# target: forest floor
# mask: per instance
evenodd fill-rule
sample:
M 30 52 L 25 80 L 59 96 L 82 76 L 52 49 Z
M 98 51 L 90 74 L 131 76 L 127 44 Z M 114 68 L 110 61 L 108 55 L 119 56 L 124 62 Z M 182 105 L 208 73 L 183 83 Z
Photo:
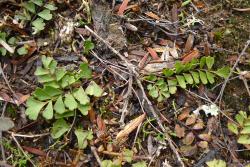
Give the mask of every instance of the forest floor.
M 159 167 L 183 166 L 198 167 L 202 166 L 215 167 L 250 167 L 250 92 L 249 88 L 250 70 L 250 0 L 244 0 L 129 0 L 0 0 L 0 149 L 0 166 L 16 166 L 20 167 L 33 166 L 62 166 L 117 167 L 121 166 L 144 167 L 148 166 Z

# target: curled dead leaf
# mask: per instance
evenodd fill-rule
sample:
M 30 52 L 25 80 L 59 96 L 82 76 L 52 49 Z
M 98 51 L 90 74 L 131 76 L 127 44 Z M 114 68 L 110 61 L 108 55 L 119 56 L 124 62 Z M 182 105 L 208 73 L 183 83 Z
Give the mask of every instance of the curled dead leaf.
M 145 118 L 146 114 L 145 113 L 143 114 L 138 117 L 134 119 L 124 127 L 124 129 L 119 132 L 116 137 L 117 142 L 118 141 L 121 140 L 125 138 L 134 130 L 142 123 Z
M 197 122 L 193 127 L 192 129 L 196 130 L 200 130 L 204 128 L 204 123 L 202 122 Z

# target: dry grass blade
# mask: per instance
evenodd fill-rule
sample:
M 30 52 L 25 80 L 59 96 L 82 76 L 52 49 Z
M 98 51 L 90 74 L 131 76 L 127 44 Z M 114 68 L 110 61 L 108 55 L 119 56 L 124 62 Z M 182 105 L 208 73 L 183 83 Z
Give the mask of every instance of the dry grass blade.
M 125 137 L 126 137 L 133 131 L 142 123 L 145 118 L 146 114 L 145 113 L 141 115 L 133 120 L 125 126 L 123 130 L 122 130 L 117 134 L 116 139 L 118 141 L 124 138 Z

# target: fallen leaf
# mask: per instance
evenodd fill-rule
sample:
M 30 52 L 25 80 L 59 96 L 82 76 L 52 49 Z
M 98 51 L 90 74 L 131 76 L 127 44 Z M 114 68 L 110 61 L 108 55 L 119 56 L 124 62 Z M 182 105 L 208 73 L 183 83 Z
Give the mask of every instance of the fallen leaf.
M 123 1 L 120 7 L 119 8 L 118 13 L 116 14 L 120 15 L 124 15 L 123 14 L 127 7 L 129 0 L 123 0 Z
M 97 122 L 98 130 L 101 131 L 105 131 L 106 130 L 106 126 L 104 121 L 98 114 L 97 118 Z
M 156 20 L 160 20 L 160 17 L 152 12 L 146 12 L 145 14 L 150 17 Z
M 88 115 L 91 122 L 94 123 L 96 122 L 96 116 L 95 112 L 92 107 L 88 110 Z
M 138 117 L 134 119 L 124 127 L 124 129 L 119 132 L 116 137 L 116 140 L 119 141 L 124 138 L 125 138 L 134 130 L 142 123 L 146 116 L 145 112 L 144 114 L 143 114 Z
M 148 46 L 147 50 L 150 54 L 154 60 L 159 60 L 160 59 L 157 54 L 155 50 L 149 47 Z
M 175 126 L 175 132 L 177 137 L 181 138 L 185 136 L 185 128 L 179 126 L 181 125 L 177 124 Z
M 204 123 L 203 122 L 200 122 L 196 123 L 193 127 L 194 130 L 200 130 L 204 128 Z
M 191 145 L 193 142 L 195 138 L 194 134 L 191 132 L 189 132 L 185 137 L 183 140 L 183 144 L 187 145 Z
M 23 149 L 28 152 L 39 156 L 46 156 L 47 154 L 43 151 L 39 149 L 31 147 L 26 146 L 22 146 Z
M 159 62 L 155 63 L 150 63 L 146 65 L 143 69 L 144 70 L 145 70 L 147 74 L 150 73 L 156 72 L 160 72 L 165 68 L 173 68 L 174 66 L 174 62 Z
M 194 124 L 196 121 L 197 116 L 195 114 L 191 114 L 187 119 L 185 124 L 188 126 Z
M 178 117 L 178 120 L 181 121 L 185 119 L 189 116 L 190 110 L 189 108 L 184 108 L 182 112 Z
M 149 53 L 145 54 L 141 60 L 138 65 L 139 69 L 142 69 L 145 65 L 146 62 L 148 58 L 148 54 Z
M 14 127 L 14 123 L 10 118 L 4 117 L 0 117 L 0 131 L 7 131 L 12 128 Z
M 204 149 L 208 148 L 208 142 L 206 141 L 200 141 L 200 143 L 199 141 L 197 145 L 200 147 Z
M 207 142 L 211 141 L 211 135 L 209 134 L 199 134 L 198 137 L 203 140 L 205 141 L 209 141 Z
M 193 49 L 192 51 L 188 53 L 183 56 L 182 63 L 187 63 L 191 61 L 192 59 L 197 58 L 200 56 L 200 52 L 196 49 Z
M 181 146 L 180 149 L 181 153 L 182 152 L 184 156 L 191 156 L 195 154 L 196 152 L 197 154 L 197 146 L 195 145 L 193 146 Z
M 194 35 L 193 34 L 189 34 L 189 35 L 185 44 L 184 50 L 186 51 L 184 52 L 190 52 L 191 48 L 192 49 L 194 42 Z

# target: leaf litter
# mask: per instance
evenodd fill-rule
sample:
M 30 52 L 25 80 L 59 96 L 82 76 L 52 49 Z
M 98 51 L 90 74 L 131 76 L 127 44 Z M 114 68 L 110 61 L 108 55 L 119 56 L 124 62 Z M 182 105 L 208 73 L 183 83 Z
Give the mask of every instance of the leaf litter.
M 0 110 L 2 114 L 0 121 L 2 159 L 5 165 L 26 166 L 46 164 L 54 166 L 132 166 L 137 167 L 156 166 L 247 166 L 249 151 L 241 148 L 249 148 L 249 90 L 248 86 L 249 74 L 249 50 L 247 42 L 249 20 L 246 15 L 250 4 L 246 2 L 240 4 L 232 0 L 225 2 L 214 2 L 209 0 L 157 1 L 105 1 L 93 0 L 93 2 L 83 0 L 59 1 L 41 1 L 25 0 L 18 6 L 14 0 L 4 0 L 0 5 L 4 9 L 0 18 L 0 59 L 1 63 L 0 78 Z M 221 87 L 226 84 L 225 92 Z M 123 124 L 119 121 L 124 116 Z M 241 51 L 243 56 L 238 60 Z M 232 68 L 236 63 L 237 67 Z

